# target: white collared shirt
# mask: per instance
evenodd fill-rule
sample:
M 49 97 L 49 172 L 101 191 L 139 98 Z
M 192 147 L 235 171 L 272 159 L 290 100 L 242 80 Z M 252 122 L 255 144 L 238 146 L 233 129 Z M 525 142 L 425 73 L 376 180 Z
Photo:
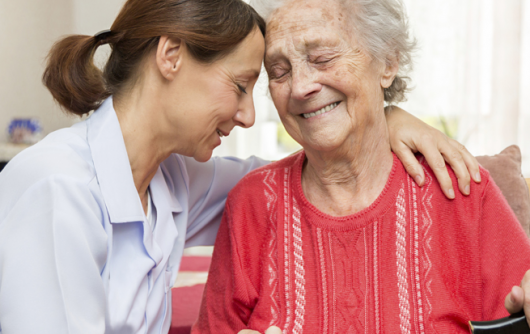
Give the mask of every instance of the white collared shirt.
M 90 118 L 69 128 L 56 131 L 37 144 L 15 157 L 0 174 L 0 333 L 16 334 L 21 333 L 168 333 L 171 317 L 171 288 L 176 278 L 184 246 L 210 245 L 214 243 L 227 193 L 246 173 L 267 162 L 259 159 L 212 158 L 208 163 L 199 163 L 192 159 L 174 154 L 161 164 L 149 187 L 156 222 L 152 228 L 148 223 L 135 187 L 119 123 L 110 97 Z

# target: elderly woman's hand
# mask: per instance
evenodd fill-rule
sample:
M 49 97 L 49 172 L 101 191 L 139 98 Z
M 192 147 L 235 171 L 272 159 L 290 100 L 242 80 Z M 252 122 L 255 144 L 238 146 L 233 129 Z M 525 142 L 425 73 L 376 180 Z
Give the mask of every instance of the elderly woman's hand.
M 265 332 L 265 334 L 282 334 L 282 333 L 281 329 L 275 326 L 271 326 L 273 327 L 269 327 Z M 238 333 L 239 334 L 261 334 L 257 331 L 249 330 L 243 330 Z
M 447 170 L 445 161 L 451 166 L 457 176 L 460 192 L 468 196 L 470 192 L 470 175 L 476 183 L 481 182 L 478 162 L 467 150 L 463 145 L 452 139 L 401 109 L 397 107 L 387 107 L 385 111 L 389 132 L 392 151 L 399 157 L 407 171 L 416 181 L 420 187 L 425 183 L 423 169 L 415 157 L 413 153 L 418 152 L 422 153 L 427 162 L 434 172 L 446 197 L 453 199 L 455 195 L 452 183 Z
M 530 271 L 529 269 L 525 274 L 523 278 L 520 286 L 514 286 L 508 294 L 505 299 L 505 307 L 508 312 L 512 314 L 516 313 L 524 309 L 526 315 L 527 321 L 530 325 Z

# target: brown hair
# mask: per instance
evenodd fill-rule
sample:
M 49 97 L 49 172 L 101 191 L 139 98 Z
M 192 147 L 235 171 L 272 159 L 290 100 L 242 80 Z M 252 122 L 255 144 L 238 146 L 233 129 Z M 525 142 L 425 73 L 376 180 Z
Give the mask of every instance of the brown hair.
M 50 91 L 56 101 L 67 111 L 80 116 L 98 108 L 106 97 L 120 93 L 128 82 L 135 79 L 140 64 L 147 54 L 157 46 L 160 36 L 167 36 L 182 39 L 195 59 L 204 63 L 211 63 L 229 54 L 257 26 L 265 36 L 265 21 L 247 4 L 240 0 L 128 0 L 111 27 L 111 32 L 98 36 L 83 36 L 77 35 L 69 36 L 55 43 L 48 56 L 47 66 L 43 76 L 43 83 Z M 112 51 L 103 73 L 94 65 L 93 56 L 98 46 L 109 42 Z

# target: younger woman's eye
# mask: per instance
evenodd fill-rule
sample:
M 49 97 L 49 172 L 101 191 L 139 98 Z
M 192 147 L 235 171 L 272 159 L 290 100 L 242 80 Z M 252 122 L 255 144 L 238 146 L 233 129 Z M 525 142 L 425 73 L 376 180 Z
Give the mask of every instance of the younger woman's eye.
M 240 90 L 242 92 L 246 94 L 247 94 L 246 90 L 241 85 L 237 84 L 237 86 Z

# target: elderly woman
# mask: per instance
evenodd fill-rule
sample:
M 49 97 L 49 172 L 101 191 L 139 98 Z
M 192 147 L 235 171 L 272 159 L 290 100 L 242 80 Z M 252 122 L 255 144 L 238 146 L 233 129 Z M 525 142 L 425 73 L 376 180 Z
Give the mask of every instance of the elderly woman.
M 312 0 L 291 0 L 275 10 L 268 20 L 265 63 L 270 79 L 270 91 L 283 123 L 291 136 L 304 147 L 303 152 L 251 172 L 229 194 L 215 249 L 200 316 L 192 333 L 230 333 L 246 328 L 263 331 L 273 324 L 286 333 L 468 333 L 467 320 L 490 319 L 508 315 L 503 306 L 504 297 L 530 267 L 530 244 L 516 218 L 487 172 L 481 169 L 482 184 L 473 184 L 469 198 L 458 193 L 453 201 L 447 199 L 437 184 L 432 170 L 423 162 L 427 183 L 419 188 L 390 149 L 383 104 L 402 100 L 406 87 L 403 72 L 410 63 L 411 44 L 402 7 L 397 0 L 330 1 Z

